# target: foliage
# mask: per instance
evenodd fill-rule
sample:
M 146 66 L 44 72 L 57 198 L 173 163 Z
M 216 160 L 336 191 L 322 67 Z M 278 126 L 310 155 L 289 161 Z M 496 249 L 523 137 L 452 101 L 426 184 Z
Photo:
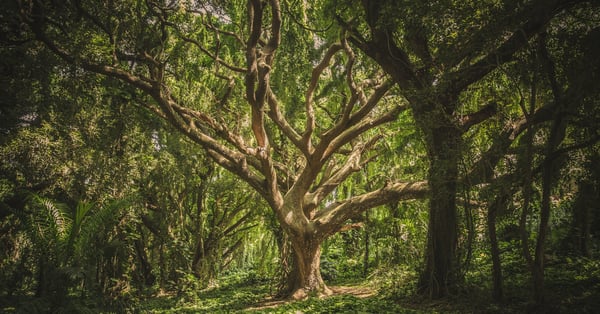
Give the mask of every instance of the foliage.
M 592 312 L 598 309 L 600 230 L 599 111 L 599 7 L 595 1 L 358 1 L 354 0 L 184 1 L 10 1 L 0 3 L 0 246 L 0 294 L 4 311 L 41 312 L 131 311 L 166 312 L 242 311 L 277 293 L 280 273 L 289 276 L 291 288 L 326 291 L 326 284 L 370 281 L 380 295 L 364 299 L 342 295 L 281 305 L 263 312 L 410 312 L 409 307 L 430 312 L 575 311 Z M 446 298 L 430 304 L 428 298 Z

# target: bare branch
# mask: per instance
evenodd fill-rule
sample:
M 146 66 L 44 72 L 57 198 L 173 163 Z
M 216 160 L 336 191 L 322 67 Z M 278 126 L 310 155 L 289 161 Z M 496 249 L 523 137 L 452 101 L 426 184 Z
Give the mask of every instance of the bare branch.
M 540 123 L 551 119 L 555 104 L 551 103 L 539 109 L 528 118 L 523 117 L 517 122 L 507 126 L 501 134 L 495 137 L 494 141 L 488 150 L 482 154 L 481 158 L 477 161 L 474 164 L 462 180 L 471 185 L 475 185 L 490 181 L 494 174 L 494 168 L 504 155 L 512 143 L 518 136 L 522 132 L 530 125 Z
M 343 201 L 334 203 L 322 210 L 318 212 L 314 219 L 317 224 L 335 226 L 340 226 L 347 220 L 358 215 L 363 212 L 371 208 L 389 203 L 393 201 L 413 199 L 422 199 L 428 196 L 429 189 L 426 181 L 417 181 L 415 182 L 400 182 L 390 183 L 377 190 L 353 197 Z
M 371 149 L 382 136 L 375 136 L 367 143 L 360 143 L 355 146 L 342 166 L 337 169 L 332 173 L 327 175 L 315 190 L 311 193 L 306 194 L 304 204 L 306 206 L 316 207 L 320 202 L 353 173 L 359 171 L 365 163 L 371 160 L 371 159 L 361 162 L 362 157 L 365 151 Z
M 521 20 L 526 21 L 514 30 L 512 35 L 495 49 L 484 56 L 480 60 L 457 71 L 449 75 L 454 77 L 449 85 L 453 93 L 458 93 L 462 91 L 473 83 L 479 80 L 500 65 L 510 61 L 518 50 L 527 45 L 532 37 L 544 30 L 548 22 L 560 11 L 576 4 L 581 1 L 557 0 L 540 0 L 532 3 L 530 8 L 525 11 L 526 16 Z
M 301 137 L 293 128 L 288 122 L 285 118 L 281 112 L 278 100 L 272 92 L 268 92 L 268 100 L 269 110 L 268 114 L 271 119 L 285 135 L 297 148 L 302 150 Z M 307 157 L 309 153 L 303 150 L 303 151 Z
M 497 113 L 497 103 L 489 103 L 483 107 L 483 108 L 476 112 L 462 117 L 459 120 L 463 133 L 469 130 L 473 126 L 482 122 L 486 120 Z
M 313 68 L 311 79 L 305 95 L 306 121 L 306 126 L 305 131 L 302 137 L 302 141 L 305 148 L 309 153 L 312 151 L 311 137 L 314 131 L 315 125 L 315 120 L 313 102 L 313 95 L 318 83 L 320 76 L 329 64 L 332 58 L 342 47 L 338 42 L 329 47 L 321 61 Z
M 322 161 L 327 159 L 337 150 L 355 138 L 367 131 L 375 128 L 385 123 L 393 121 L 397 118 L 400 113 L 408 109 L 408 106 L 396 106 L 377 117 L 373 118 L 359 117 L 364 113 L 356 112 L 357 118 L 351 117 L 348 124 L 351 125 L 346 128 L 337 136 L 329 142 L 324 140 L 323 139 L 316 150 L 318 151 Z M 379 94 L 375 98 L 383 97 L 384 93 Z M 368 107 L 367 105 L 362 108 Z

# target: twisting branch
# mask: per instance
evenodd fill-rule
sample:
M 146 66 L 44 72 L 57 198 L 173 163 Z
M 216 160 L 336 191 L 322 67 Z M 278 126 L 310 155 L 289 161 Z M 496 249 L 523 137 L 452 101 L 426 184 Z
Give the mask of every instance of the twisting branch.
M 280 4 L 278 0 L 271 0 L 269 1 L 271 8 L 272 13 L 271 22 L 271 36 L 267 44 L 263 49 L 262 53 L 267 57 L 266 61 L 268 65 L 272 65 L 274 53 L 279 46 L 281 39 L 281 11 Z
M 309 153 L 302 144 L 301 136 L 299 134 L 289 123 L 285 118 L 281 112 L 281 108 L 277 99 L 272 91 L 268 90 L 268 100 L 269 110 L 268 114 L 271 119 L 278 127 L 284 134 L 287 138 L 291 140 L 294 145 L 303 152 L 306 157 L 308 157 Z
M 375 136 L 366 143 L 360 143 L 354 146 L 347 159 L 342 166 L 337 169 L 328 171 L 330 173 L 325 173 L 322 181 L 312 193 L 308 193 L 305 197 L 305 206 L 311 205 L 316 206 L 338 186 L 352 174 L 360 170 L 367 163 L 373 159 L 371 158 L 361 161 L 364 154 L 366 152 L 373 148 L 378 141 L 383 138 L 381 135 L 379 136 Z
M 261 163 L 261 171 L 264 175 L 269 196 L 268 200 L 272 203 L 273 208 L 280 208 L 283 203 L 283 198 L 279 189 L 279 179 L 275 170 L 276 166 L 272 159 L 269 140 L 265 127 L 265 104 L 268 103 L 270 107 L 278 108 L 275 96 L 269 96 L 273 93 L 270 87 L 270 73 L 276 50 L 280 44 L 281 16 L 279 2 L 275 0 L 269 1 L 271 12 L 271 22 L 270 37 L 265 45 L 261 48 L 259 47 L 262 30 L 262 22 L 264 10 L 263 3 L 258 0 L 250 0 L 248 3 L 249 37 L 246 47 L 247 68 L 245 81 L 246 95 L 247 100 L 251 107 L 251 124 L 253 133 L 257 143 L 256 155 Z M 288 124 L 276 112 L 274 116 L 280 118 L 279 123 L 284 127 Z M 291 128 L 287 128 L 287 134 L 292 136 Z
M 251 106 L 252 116 L 252 129 L 258 145 L 261 149 L 266 150 L 267 145 L 266 134 L 264 127 L 264 115 L 263 108 L 264 102 L 257 96 L 256 85 L 259 78 L 258 59 L 258 45 L 262 28 L 261 24 L 263 11 L 262 5 L 259 0 L 252 0 L 248 2 L 248 14 L 250 34 L 246 49 L 246 55 L 247 69 L 245 81 L 246 97 Z
M 392 201 L 411 199 L 421 199 L 427 197 L 429 190 L 428 185 L 426 181 L 419 181 L 415 182 L 401 182 L 389 183 L 377 190 L 353 197 L 343 201 L 333 203 L 317 213 L 314 219 L 318 224 L 325 225 L 339 226 L 349 219 L 358 215 L 368 209 L 378 206 L 386 204 Z
M 363 90 L 355 83 L 354 79 L 354 75 L 353 68 L 355 61 L 355 55 L 353 51 L 349 45 L 345 37 L 342 37 L 342 45 L 345 52 L 348 58 L 346 65 L 346 83 L 351 92 L 352 98 L 356 99 L 363 106 L 366 102 L 366 97 Z M 343 115 L 343 119 L 347 119 L 352 111 L 356 102 L 356 100 L 347 104 L 344 111 Z
M 306 123 L 305 131 L 302 137 L 302 142 L 307 152 L 311 153 L 313 149 L 312 148 L 311 137 L 314 131 L 315 125 L 315 114 L 313 104 L 313 95 L 318 83 L 320 77 L 323 72 L 329 65 L 332 58 L 342 47 L 338 42 L 329 47 L 324 56 L 319 63 L 313 69 L 310 82 L 305 95 Z

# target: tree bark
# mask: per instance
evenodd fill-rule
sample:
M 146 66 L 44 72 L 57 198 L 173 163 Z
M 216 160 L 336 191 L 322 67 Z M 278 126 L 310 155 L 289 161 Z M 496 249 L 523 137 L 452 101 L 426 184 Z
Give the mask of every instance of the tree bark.
M 320 271 L 321 244 L 324 238 L 306 233 L 302 236 L 290 236 L 294 258 L 293 265 L 293 269 L 290 275 L 291 299 L 303 299 L 307 297 L 311 294 L 322 295 L 330 295 L 332 292 L 326 285 L 323 280 Z
M 579 191 L 573 207 L 573 219 L 572 228 L 570 232 L 570 237 L 566 240 L 572 242 L 572 246 L 575 251 L 582 256 L 586 257 L 590 257 L 590 250 L 589 241 L 591 233 L 591 226 L 594 219 L 592 212 L 593 205 L 598 203 L 598 193 L 594 188 L 593 184 L 587 181 L 583 181 L 579 183 Z
M 460 131 L 453 127 L 439 127 L 432 132 L 428 142 L 428 152 L 430 160 L 430 169 L 428 175 L 430 190 L 430 197 L 428 231 L 425 260 L 425 269 L 421 276 L 419 284 L 419 291 L 434 299 L 446 296 L 457 282 L 459 276 L 457 268 L 456 254 L 457 238 L 457 216 L 456 199 L 458 175 L 458 164 L 460 153 Z

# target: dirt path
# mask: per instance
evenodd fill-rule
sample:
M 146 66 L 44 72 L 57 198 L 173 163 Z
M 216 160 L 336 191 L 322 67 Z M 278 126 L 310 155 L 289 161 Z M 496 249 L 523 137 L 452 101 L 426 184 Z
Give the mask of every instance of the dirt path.
M 376 295 L 376 291 L 368 287 L 362 286 L 329 286 L 329 287 L 333 293 L 331 295 L 323 297 L 325 298 L 338 295 L 350 295 L 354 296 L 358 298 L 367 298 Z M 265 309 L 270 308 L 275 308 L 281 305 L 290 303 L 296 300 L 284 299 L 274 299 L 270 297 L 252 307 L 246 308 L 245 311 L 252 311 Z

